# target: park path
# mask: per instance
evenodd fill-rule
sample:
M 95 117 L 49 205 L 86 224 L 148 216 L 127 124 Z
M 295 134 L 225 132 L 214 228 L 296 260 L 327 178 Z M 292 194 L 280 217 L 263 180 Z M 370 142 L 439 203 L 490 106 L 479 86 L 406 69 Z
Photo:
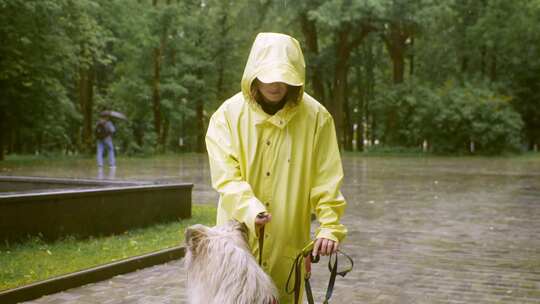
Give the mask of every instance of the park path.
M 332 303 L 524 303 L 540 303 L 540 175 L 540 160 L 536 158 L 394 158 L 360 157 L 352 155 L 344 155 L 345 178 L 343 192 L 350 203 L 343 221 L 349 229 L 349 235 L 342 248 L 353 257 L 356 263 L 354 271 L 345 278 L 338 278 Z M 92 303 L 107 304 L 134 303 L 185 303 L 184 277 L 181 260 L 131 273 L 27 302 L 34 304 Z M 181 161 L 172 160 L 149 164 L 138 164 L 144 169 L 126 168 L 125 172 L 119 166 L 115 178 L 150 178 L 154 176 L 195 182 L 194 202 L 213 202 L 216 196 L 209 187 L 208 170 L 204 156 L 185 156 Z M 323 264 L 315 266 L 313 282 L 315 292 L 320 302 L 326 286 L 328 273 Z M 84 172 L 72 170 L 72 177 L 86 177 Z M 26 172 L 22 169 L 11 171 L 22 175 Z M 25 171 L 31 175 L 41 175 L 35 172 Z M 49 175 L 61 174 L 52 170 Z

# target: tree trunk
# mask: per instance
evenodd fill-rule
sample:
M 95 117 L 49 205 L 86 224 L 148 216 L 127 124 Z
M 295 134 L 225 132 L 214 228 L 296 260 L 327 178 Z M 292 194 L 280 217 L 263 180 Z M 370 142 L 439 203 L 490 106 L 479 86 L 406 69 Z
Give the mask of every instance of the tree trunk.
M 199 153 L 205 152 L 205 140 L 204 142 L 205 137 L 204 116 L 204 106 L 202 101 L 199 101 L 196 108 L 197 122 L 197 152 L 201 152 Z
M 220 45 L 217 51 L 216 57 L 220 59 L 217 60 L 218 67 L 217 65 L 217 83 L 216 87 L 218 100 L 223 101 L 226 97 L 224 90 L 224 77 L 225 68 L 227 61 L 225 55 L 227 52 L 226 48 L 223 46 L 224 42 L 228 39 L 228 33 L 229 29 L 227 27 L 227 20 L 228 16 L 225 12 L 221 17 L 220 24 L 221 28 L 220 29 Z
M 480 54 L 481 58 L 480 59 L 480 71 L 483 78 L 486 76 L 486 67 L 485 69 L 486 63 L 486 46 L 484 45 L 482 45 L 480 50 Z
M 351 25 L 347 24 L 337 32 L 337 47 L 336 54 L 337 60 L 334 73 L 333 92 L 333 98 L 332 102 L 328 108 L 334 119 L 335 123 L 338 142 L 340 148 L 343 148 L 345 143 L 344 134 L 344 124 L 343 113 L 345 102 L 348 77 L 349 60 L 352 50 L 360 45 L 365 38 L 374 28 L 370 25 L 362 25 L 361 30 L 354 39 L 350 39 L 351 29 Z
M 317 31 L 315 21 L 309 19 L 306 12 L 302 12 L 299 17 L 302 30 L 306 43 L 306 56 L 308 59 L 317 58 L 319 55 L 319 51 Z M 316 65 L 312 62 L 310 66 L 314 66 L 310 74 L 312 89 L 313 87 L 313 94 L 316 99 L 323 104 L 326 105 L 327 103 L 325 96 L 324 87 L 322 80 L 322 74 L 323 74 L 319 65 Z
M 43 136 L 44 132 L 40 130 L 37 136 L 37 151 L 40 155 L 43 151 Z
M 165 117 L 163 120 L 162 140 L 162 148 L 164 152 L 166 149 L 170 123 L 168 118 Z
M 254 32 L 258 32 L 263 26 L 269 11 L 270 11 L 272 6 L 274 5 L 274 1 L 252 1 L 255 5 L 255 12 L 257 12 L 257 15 L 252 17 L 255 21 L 256 20 L 255 24 L 253 28 Z
M 365 128 L 366 116 L 366 104 L 368 99 L 369 87 L 371 81 L 369 78 L 369 74 L 368 70 L 371 64 L 371 60 L 370 56 L 366 54 L 366 48 L 365 46 L 360 54 L 362 59 L 362 64 L 356 66 L 356 74 L 358 78 L 357 83 L 358 87 L 357 87 L 359 103 L 357 107 L 358 112 L 355 114 L 354 118 L 356 126 L 356 130 L 353 129 L 353 137 L 356 133 L 356 145 L 352 148 L 358 151 L 364 151 Z
M 412 33 L 406 29 L 404 25 L 394 24 L 396 23 L 390 23 L 390 31 L 387 35 L 383 35 L 383 39 L 387 48 L 389 54 L 391 58 L 393 66 L 393 80 L 394 84 L 398 84 L 404 81 L 405 62 L 404 55 L 405 55 L 406 43 L 407 40 Z
M 154 52 L 153 60 L 154 62 L 154 73 L 152 83 L 152 106 L 154 117 L 154 129 L 158 139 L 158 144 L 161 144 L 161 135 L 162 121 L 160 105 L 161 96 L 160 95 L 160 84 L 161 62 L 161 48 L 154 48 L 153 52 Z
M 5 119 L 6 119 L 5 115 L 5 111 L 4 107 L 0 107 L 0 161 L 4 160 L 5 159 L 4 148 L 4 135 L 6 131 L 6 126 Z
M 392 58 L 393 64 L 393 80 L 394 84 L 398 84 L 403 83 L 404 79 L 404 70 L 405 64 L 404 57 L 403 52 L 402 54 L 403 49 L 399 49 L 393 54 Z
M 413 34 L 406 24 L 392 22 L 389 26 L 390 30 L 388 34 L 382 36 L 393 64 L 393 84 L 400 84 L 404 82 L 405 59 L 404 60 L 407 39 Z M 385 132 L 383 138 L 384 144 L 391 145 L 398 143 L 397 132 L 398 125 L 397 120 L 397 109 L 390 107 L 387 112 L 387 119 L 385 123 Z
M 82 149 L 86 152 L 90 152 L 93 142 L 93 126 L 92 121 L 93 99 L 93 93 L 94 81 L 95 75 L 93 66 L 87 67 L 81 67 L 79 70 L 79 77 L 78 90 L 80 111 L 83 116 L 82 141 Z
M 366 77 L 367 81 L 366 92 L 366 97 L 364 103 L 363 115 L 366 126 L 365 137 L 369 142 L 373 142 L 373 130 L 375 130 L 375 123 L 372 117 L 371 113 L 370 102 L 374 99 L 375 93 L 375 87 L 376 83 L 375 74 L 375 58 L 379 56 L 373 52 L 376 51 L 381 53 L 382 47 L 377 45 L 378 49 L 374 50 L 374 46 L 373 43 L 369 43 L 367 50 L 367 60 Z
M 22 147 L 21 134 L 21 130 L 18 126 L 18 123 L 13 130 L 13 134 L 12 143 L 13 146 L 12 151 L 17 154 L 22 154 Z
M 138 146 L 141 148 L 143 147 L 144 139 L 144 126 L 143 128 L 144 123 L 140 121 L 134 121 L 132 128 L 133 135 Z
M 6 137 L 5 142 L 7 145 L 6 149 L 7 149 L 6 153 L 7 155 L 12 154 L 14 149 L 13 150 L 14 145 L 13 142 L 14 142 L 13 138 L 14 138 L 14 128 L 16 127 L 15 123 L 11 123 L 6 130 Z
M 491 59 L 490 76 L 490 80 L 493 82 L 497 81 L 497 56 L 495 48 L 491 53 Z
M 160 90 L 161 72 L 162 57 L 165 52 L 165 47 L 167 36 L 167 29 L 165 26 L 162 30 L 160 37 L 160 43 L 159 47 L 153 49 L 153 56 L 154 70 L 152 84 L 152 105 L 154 117 L 154 127 L 157 137 L 158 145 L 162 146 L 162 149 L 164 145 L 164 140 L 163 119 L 161 113 L 161 94 Z M 157 8 L 158 0 L 153 0 L 153 6 Z M 170 0 L 167 0 L 165 4 L 170 5 Z
M 216 89 L 218 100 L 221 101 L 225 100 L 226 96 L 225 97 L 224 86 L 224 70 L 225 72 L 224 64 L 222 60 L 218 60 L 218 66 L 216 72 L 218 77 L 217 78 L 217 82 Z
M 333 100 L 329 108 L 330 112 L 334 118 L 337 135 L 338 143 L 341 148 L 344 146 L 344 135 L 343 108 L 344 103 L 348 69 L 348 63 L 350 52 L 348 48 L 348 33 L 347 31 L 339 33 L 338 40 L 337 61 L 335 69 L 333 88 Z
M 344 119 L 344 149 L 348 151 L 352 151 L 353 149 L 352 141 L 353 141 L 353 126 L 351 115 L 351 110 L 349 104 L 349 99 L 350 91 L 349 86 L 347 81 L 344 89 L 345 93 L 343 105 Z
M 464 54 L 461 58 L 461 72 L 463 75 L 467 72 L 468 66 L 468 61 L 469 61 L 467 56 L 465 55 Z
M 411 35 L 411 40 L 410 49 L 411 49 L 409 61 L 410 65 L 409 74 L 411 77 L 411 79 L 414 74 L 414 35 Z
M 360 115 L 358 120 L 357 120 L 356 139 L 356 146 L 353 148 L 356 149 L 358 151 L 364 151 L 364 127 L 362 115 L 361 117 Z

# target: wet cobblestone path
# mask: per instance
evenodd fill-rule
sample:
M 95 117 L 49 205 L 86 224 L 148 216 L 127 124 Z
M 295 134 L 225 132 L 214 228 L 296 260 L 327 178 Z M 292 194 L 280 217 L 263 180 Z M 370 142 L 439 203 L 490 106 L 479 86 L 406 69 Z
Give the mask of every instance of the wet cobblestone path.
M 349 203 L 343 222 L 349 227 L 349 235 L 342 248 L 355 259 L 355 269 L 345 278 L 338 278 L 331 303 L 540 303 L 540 161 L 536 158 L 422 158 L 362 157 L 346 154 L 344 161 L 346 179 L 342 189 Z M 175 261 L 46 297 L 26 303 L 42 304 L 47 303 L 185 303 L 184 289 L 185 277 L 182 272 L 182 261 Z M 157 176 L 195 181 L 194 202 L 212 202 L 216 197 L 209 187 L 208 170 L 203 156 L 189 156 L 196 160 L 185 160 L 187 169 L 178 169 L 178 164 L 168 163 L 146 166 L 144 179 Z M 313 287 L 319 303 L 324 295 L 328 278 L 324 257 L 323 262 L 314 267 Z M 141 174 L 134 169 L 123 171 L 119 165 L 116 178 L 130 178 Z

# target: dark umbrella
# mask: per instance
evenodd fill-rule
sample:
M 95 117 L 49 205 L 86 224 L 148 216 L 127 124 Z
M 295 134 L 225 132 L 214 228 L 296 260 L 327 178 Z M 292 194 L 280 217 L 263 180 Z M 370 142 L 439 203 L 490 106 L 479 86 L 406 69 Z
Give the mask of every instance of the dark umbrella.
M 107 116 L 115 118 L 124 119 L 122 120 L 127 120 L 127 116 L 124 114 L 120 112 L 116 111 L 103 111 L 99 114 L 102 116 Z

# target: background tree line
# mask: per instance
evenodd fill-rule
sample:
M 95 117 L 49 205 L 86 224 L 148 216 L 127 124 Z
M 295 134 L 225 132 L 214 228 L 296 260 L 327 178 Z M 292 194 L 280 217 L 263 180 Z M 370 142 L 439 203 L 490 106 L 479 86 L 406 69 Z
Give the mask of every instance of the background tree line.
M 426 147 L 435 152 L 461 153 L 473 150 L 484 153 L 498 153 L 508 150 L 533 149 L 540 141 L 540 0 L 326 0 L 114 0 L 0 0 L 0 160 L 6 153 L 93 152 L 93 129 L 98 113 L 107 108 L 127 113 L 130 121 L 117 123 L 118 131 L 115 142 L 122 154 L 174 151 L 203 151 L 206 126 L 209 117 L 222 101 L 237 92 L 250 45 L 258 31 L 274 31 L 290 34 L 300 41 L 305 53 L 308 71 L 307 90 L 326 106 L 334 117 L 341 147 L 348 150 L 362 150 L 376 139 L 386 146 Z

